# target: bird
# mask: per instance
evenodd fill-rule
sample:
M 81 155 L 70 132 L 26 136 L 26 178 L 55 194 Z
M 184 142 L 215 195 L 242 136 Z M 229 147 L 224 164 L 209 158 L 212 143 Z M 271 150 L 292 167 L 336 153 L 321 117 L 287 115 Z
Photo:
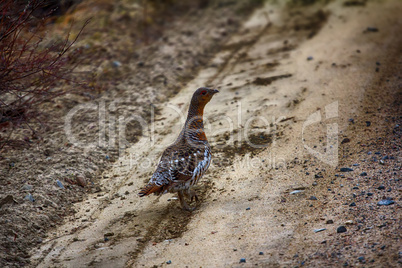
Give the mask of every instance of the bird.
M 141 189 L 138 195 L 141 197 L 146 196 L 152 193 L 159 195 L 167 193 L 178 193 L 178 197 L 183 210 L 192 211 L 197 207 L 190 207 L 184 199 L 185 195 L 191 202 L 195 199 L 198 204 L 198 197 L 192 188 L 202 177 L 210 166 L 212 156 L 211 149 L 204 131 L 203 119 L 204 107 L 219 90 L 203 87 L 199 87 L 193 94 L 188 111 L 188 115 L 184 125 L 177 139 L 168 147 L 163 152 L 158 165 L 147 185 Z

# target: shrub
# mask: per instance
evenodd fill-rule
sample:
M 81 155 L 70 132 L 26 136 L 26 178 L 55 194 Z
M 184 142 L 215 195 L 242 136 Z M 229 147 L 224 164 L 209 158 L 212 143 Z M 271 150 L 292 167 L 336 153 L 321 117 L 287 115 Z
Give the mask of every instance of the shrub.
M 16 127 L 24 124 L 33 130 L 28 122 L 34 118 L 37 119 L 39 105 L 56 97 L 66 93 L 65 84 L 75 83 L 81 85 L 74 74 L 74 70 L 80 62 L 76 60 L 80 52 L 79 49 L 71 49 L 84 28 L 88 24 L 88 20 L 73 40 L 69 41 L 71 28 L 64 40 L 47 40 L 44 27 L 48 21 L 49 15 L 55 10 L 45 11 L 44 6 L 46 1 L 40 0 L 26 1 L 0 0 L 0 127 L 0 131 Z M 8 139 L 0 136 L 0 150 Z

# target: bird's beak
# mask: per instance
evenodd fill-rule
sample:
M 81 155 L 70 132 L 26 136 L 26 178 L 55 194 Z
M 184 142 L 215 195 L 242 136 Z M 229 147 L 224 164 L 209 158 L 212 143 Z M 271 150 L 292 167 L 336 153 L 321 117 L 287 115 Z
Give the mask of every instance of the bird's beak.
M 213 94 L 219 93 L 219 91 L 215 89 L 211 91 L 213 92 Z

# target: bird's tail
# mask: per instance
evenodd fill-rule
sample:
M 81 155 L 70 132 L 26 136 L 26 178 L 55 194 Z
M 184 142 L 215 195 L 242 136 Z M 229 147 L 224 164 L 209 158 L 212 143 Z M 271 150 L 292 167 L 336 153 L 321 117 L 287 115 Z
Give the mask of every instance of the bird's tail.
M 151 183 L 142 188 L 138 194 L 141 197 L 148 195 L 155 192 L 160 192 L 162 187 L 157 185 L 153 183 Z

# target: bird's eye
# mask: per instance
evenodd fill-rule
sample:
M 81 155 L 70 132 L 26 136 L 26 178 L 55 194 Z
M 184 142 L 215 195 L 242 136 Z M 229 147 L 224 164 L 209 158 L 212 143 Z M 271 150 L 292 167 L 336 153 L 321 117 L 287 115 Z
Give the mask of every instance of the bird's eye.
M 201 95 L 206 95 L 207 91 L 205 90 L 204 89 L 201 93 Z

